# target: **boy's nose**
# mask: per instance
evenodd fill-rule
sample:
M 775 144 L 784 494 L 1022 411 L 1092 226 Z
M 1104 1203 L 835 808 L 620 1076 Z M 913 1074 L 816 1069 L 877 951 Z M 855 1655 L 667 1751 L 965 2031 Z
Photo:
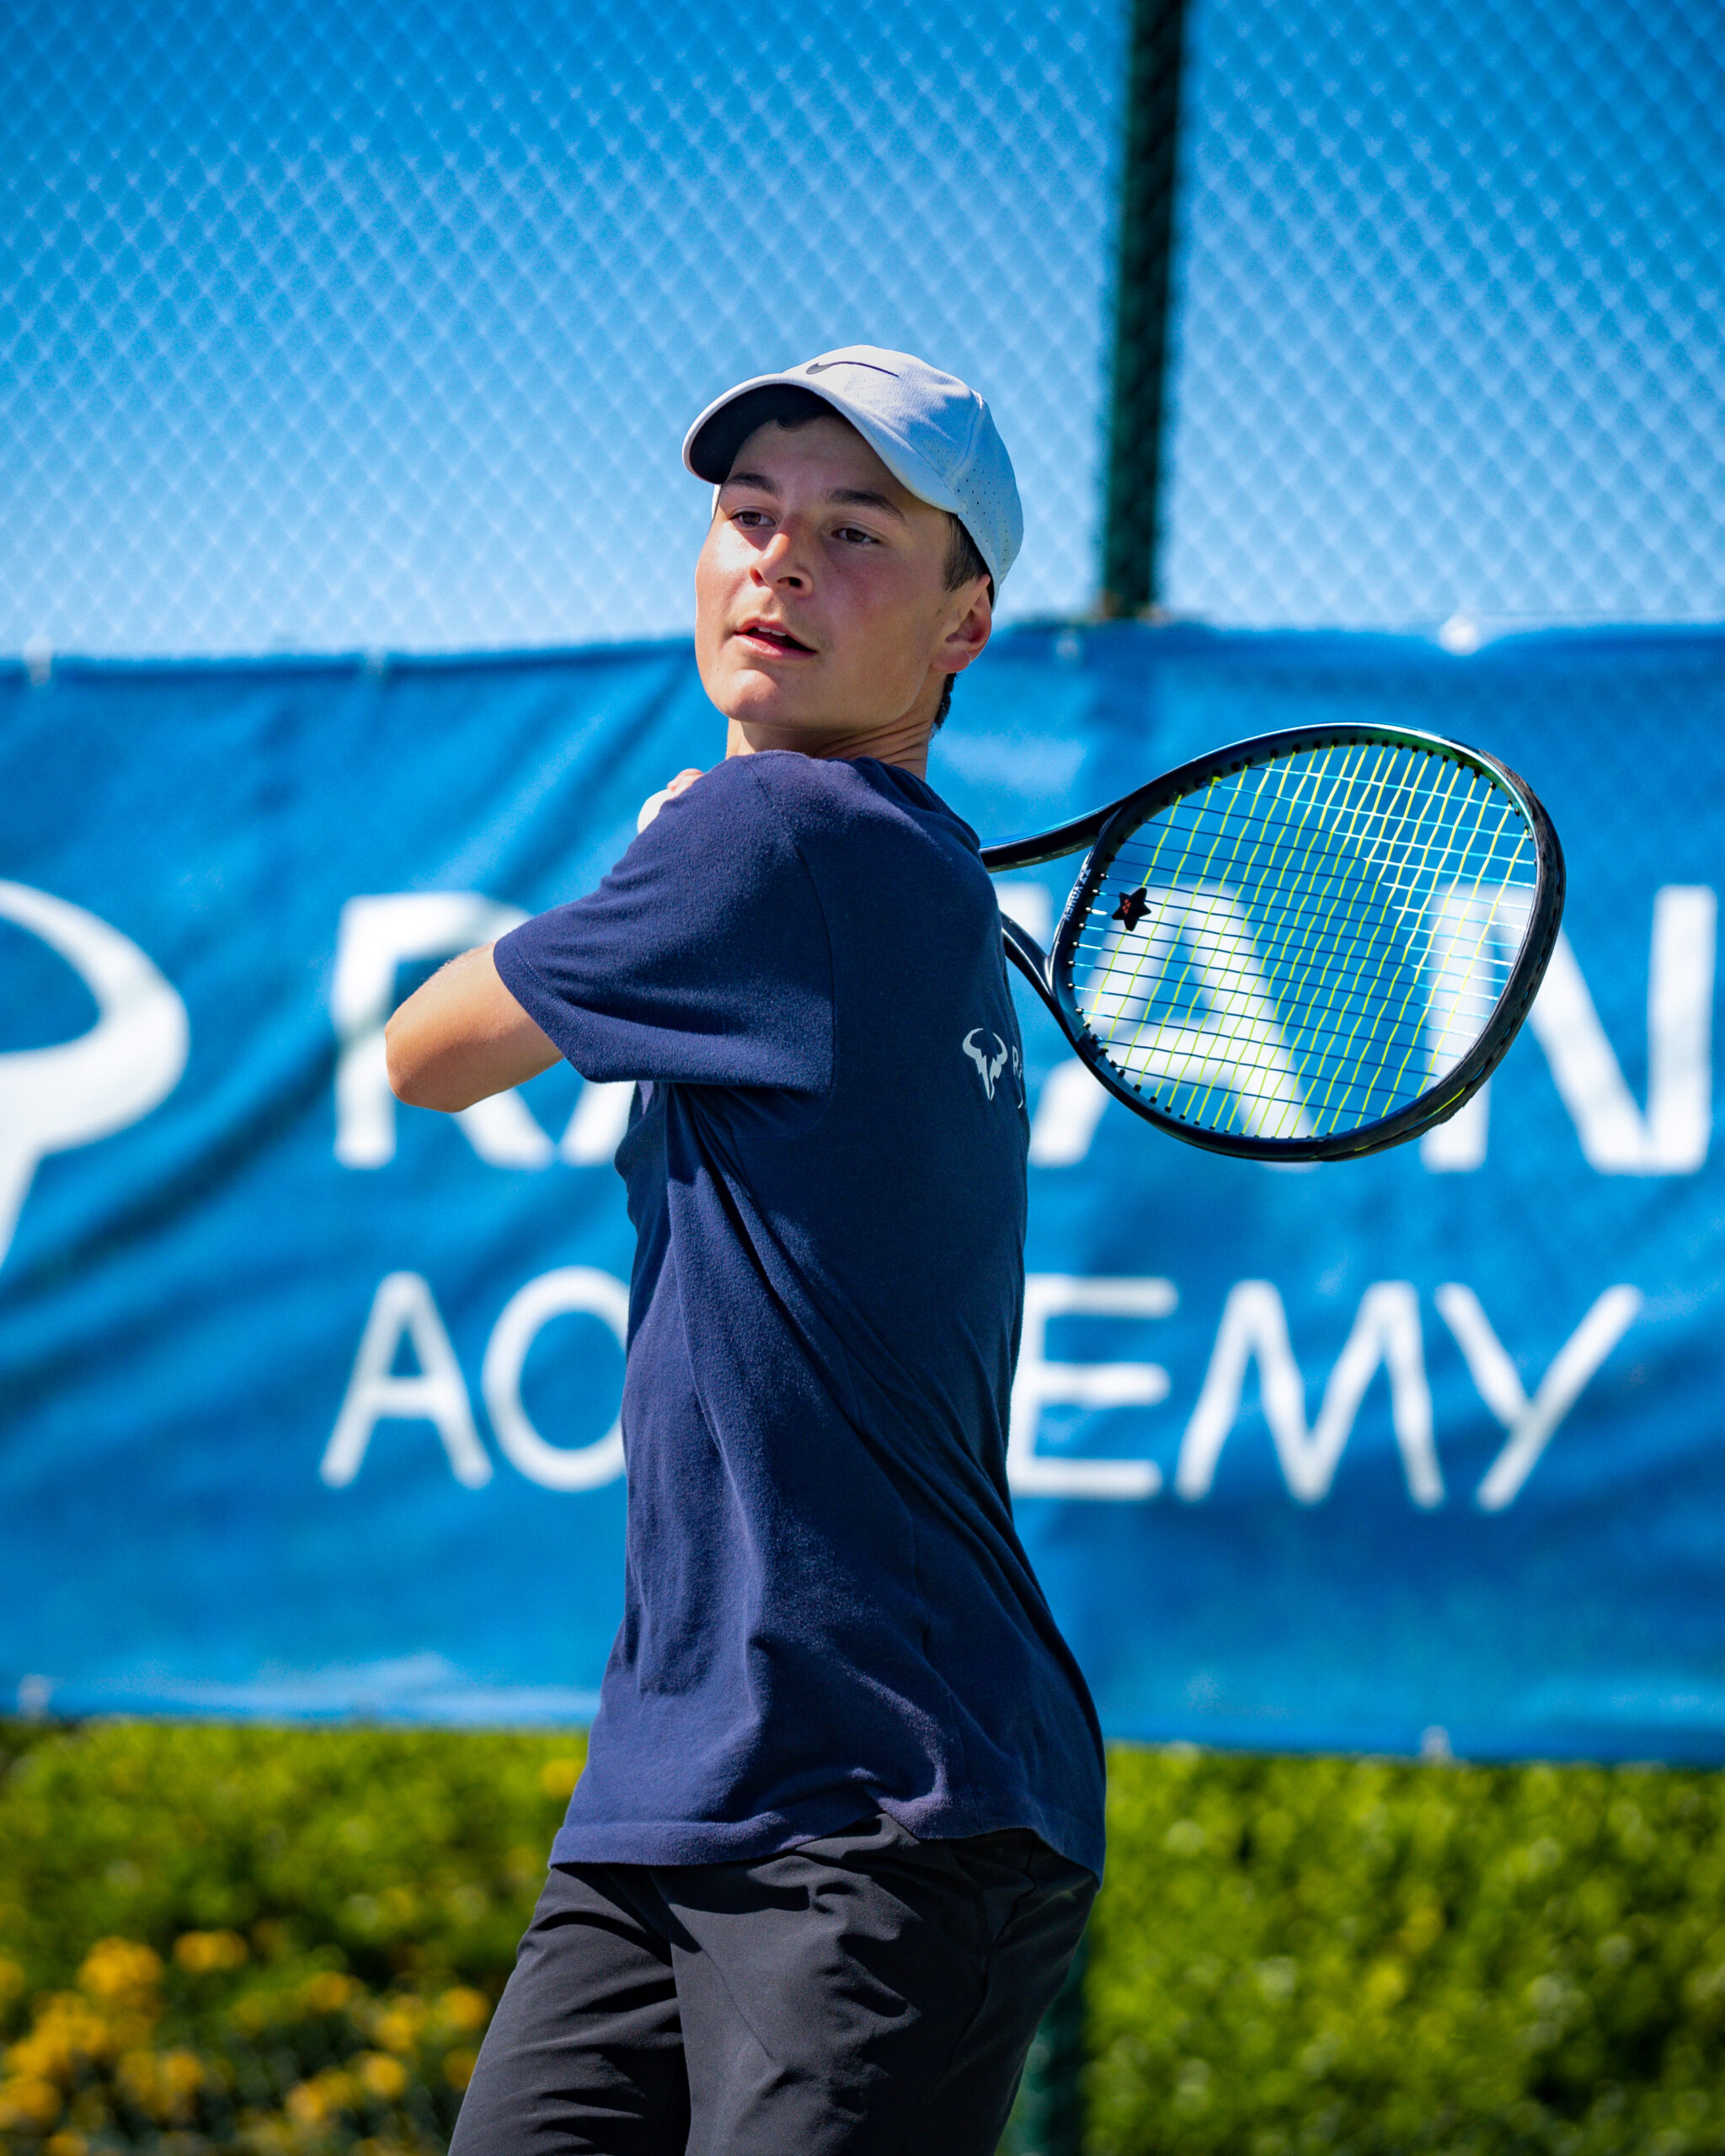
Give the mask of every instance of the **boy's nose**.
M 757 558 L 757 570 L 765 579 L 776 584 L 801 587 L 806 581 L 805 574 L 797 557 L 791 537 L 782 530 L 777 531 Z

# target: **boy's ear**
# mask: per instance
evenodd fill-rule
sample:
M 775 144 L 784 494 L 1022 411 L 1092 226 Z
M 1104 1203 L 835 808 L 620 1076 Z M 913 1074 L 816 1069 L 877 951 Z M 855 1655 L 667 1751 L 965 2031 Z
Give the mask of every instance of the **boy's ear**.
M 980 654 L 992 635 L 992 609 L 988 590 L 988 579 L 985 578 L 975 583 L 966 609 L 943 641 L 943 662 L 953 675 L 964 670 Z

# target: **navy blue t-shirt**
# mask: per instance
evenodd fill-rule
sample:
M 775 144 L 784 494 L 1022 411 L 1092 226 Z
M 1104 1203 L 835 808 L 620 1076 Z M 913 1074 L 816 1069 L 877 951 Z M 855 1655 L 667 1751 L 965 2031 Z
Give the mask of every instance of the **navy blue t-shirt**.
M 640 1082 L 619 1160 L 638 1235 L 622 1413 L 628 1483 L 625 1616 L 606 1670 L 587 1761 L 553 1860 L 676 1864 L 755 1859 L 884 1811 L 919 1838 L 949 1838 L 1021 1826 L 1098 1874 L 1103 1859 L 1103 1756 L 1092 1704 L 1016 1536 L 1005 1476 L 1006 1419 L 1022 1310 L 1027 1133 L 1020 1049 L 993 890 L 971 830 L 922 782 L 898 766 L 776 752 L 729 759 L 667 803 L 594 894 L 529 921 L 496 945 L 498 972 L 522 1006 L 585 1078 Z

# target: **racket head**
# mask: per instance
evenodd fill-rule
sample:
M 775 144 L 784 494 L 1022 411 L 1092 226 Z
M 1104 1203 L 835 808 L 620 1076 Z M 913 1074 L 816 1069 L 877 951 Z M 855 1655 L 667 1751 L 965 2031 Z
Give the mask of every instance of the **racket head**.
M 1072 1045 L 1108 1090 L 1149 1121 L 1188 1142 L 1234 1156 L 1301 1162 L 1361 1155 L 1408 1140 L 1454 1114 L 1484 1084 L 1511 1043 L 1542 981 L 1562 919 L 1565 868 L 1555 829 L 1531 788 L 1498 758 L 1415 728 L 1348 724 L 1283 731 L 1231 745 L 1171 772 L 1114 805 L 1087 854 L 1058 925 L 1047 968 L 1053 1001 Z

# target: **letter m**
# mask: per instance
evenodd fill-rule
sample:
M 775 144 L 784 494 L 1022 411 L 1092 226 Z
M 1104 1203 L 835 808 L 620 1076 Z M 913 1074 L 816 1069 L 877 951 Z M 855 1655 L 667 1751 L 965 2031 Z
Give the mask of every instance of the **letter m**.
M 1307 1427 L 1305 1381 L 1292 1353 L 1282 1299 L 1271 1282 L 1247 1280 L 1236 1283 L 1228 1296 L 1203 1389 L 1183 1435 L 1175 1479 L 1176 1492 L 1190 1501 L 1209 1493 L 1223 1446 L 1239 1416 L 1247 1365 L 1257 1362 L 1263 1409 L 1290 1492 L 1300 1503 L 1315 1504 L 1325 1499 L 1364 1397 L 1381 1364 L 1388 1372 L 1392 1424 L 1412 1497 L 1423 1508 L 1439 1504 L 1445 1494 L 1433 1437 L 1432 1404 L 1424 1369 L 1418 1298 L 1412 1284 L 1402 1282 L 1374 1283 L 1365 1293 L 1351 1331 L 1328 1380 L 1316 1423 Z

